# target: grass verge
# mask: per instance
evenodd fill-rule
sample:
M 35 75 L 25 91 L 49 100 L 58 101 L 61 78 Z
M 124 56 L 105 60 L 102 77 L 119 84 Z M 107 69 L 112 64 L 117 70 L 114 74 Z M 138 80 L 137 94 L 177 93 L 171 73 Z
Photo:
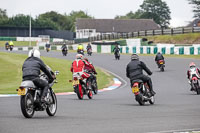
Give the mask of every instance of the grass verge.
M 28 47 L 29 46 L 29 42 L 27 41 L 13 41 L 15 47 L 16 46 L 21 46 Z M 0 41 L 0 47 L 5 47 L 5 44 L 7 41 Z M 36 41 L 32 41 L 31 44 L 31 46 L 36 46 Z M 9 42 L 10 41 L 8 41 L 8 42 Z
M 0 78 L 0 94 L 16 94 L 16 90 L 19 86 L 21 84 L 22 78 L 22 67 L 23 63 L 27 57 L 26 55 L 17 54 L 0 52 Z M 45 57 L 41 57 L 44 62 L 52 68 L 52 70 L 56 70 L 60 71 L 60 73 L 57 77 L 58 83 L 53 86 L 55 92 L 68 92 L 73 91 L 73 89 L 72 84 L 68 81 L 72 78 L 72 74 L 70 71 L 71 64 L 72 62 L 67 60 Z M 99 89 L 101 89 L 109 86 L 112 81 L 113 76 L 105 72 L 101 69 L 97 67 L 97 74 L 98 72 L 97 79 Z

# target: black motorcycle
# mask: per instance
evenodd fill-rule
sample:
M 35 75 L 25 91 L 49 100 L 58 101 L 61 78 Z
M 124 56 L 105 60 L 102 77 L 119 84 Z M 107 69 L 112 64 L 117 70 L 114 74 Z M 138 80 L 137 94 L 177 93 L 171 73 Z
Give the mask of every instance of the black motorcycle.
M 67 48 L 63 48 L 62 51 L 63 56 L 67 56 L 68 51 Z
M 115 59 L 118 60 L 120 60 L 120 52 L 119 51 L 115 51 L 114 56 L 115 54 Z
M 96 76 L 94 73 L 90 73 L 91 77 L 90 76 L 91 80 L 91 83 L 92 89 L 95 95 L 96 94 L 98 93 L 98 88 Z
M 48 94 L 47 92 L 46 101 L 48 102 L 43 103 L 40 101 L 42 92 L 41 88 L 37 88 L 32 81 L 28 80 L 27 81 L 23 81 L 20 86 L 18 90 L 17 88 L 18 93 L 21 97 L 20 100 L 21 98 L 20 102 L 22 114 L 27 118 L 32 118 L 34 114 L 35 111 L 42 111 L 46 110 L 47 114 L 50 116 L 54 116 L 57 110 L 57 99 L 55 94 L 52 88 L 55 82 L 56 83 L 58 82 L 55 80 L 51 83 L 49 85 Z M 47 81 L 48 83 L 48 78 L 46 74 L 42 73 L 41 72 L 40 78 Z M 51 73 L 55 75 L 59 74 L 59 72 L 57 70 L 54 74 L 51 70 Z
M 78 54 L 80 54 L 84 55 L 84 50 L 78 50 Z
M 146 103 L 144 102 L 149 102 L 150 104 L 154 104 L 155 100 L 154 96 L 152 96 L 150 92 L 149 87 L 147 84 L 148 83 L 145 83 L 141 80 L 133 80 L 132 83 L 133 87 L 132 85 L 132 91 L 135 95 L 135 98 L 137 102 L 141 105 L 143 105 Z
M 10 45 L 9 47 L 11 52 L 13 49 L 13 45 Z

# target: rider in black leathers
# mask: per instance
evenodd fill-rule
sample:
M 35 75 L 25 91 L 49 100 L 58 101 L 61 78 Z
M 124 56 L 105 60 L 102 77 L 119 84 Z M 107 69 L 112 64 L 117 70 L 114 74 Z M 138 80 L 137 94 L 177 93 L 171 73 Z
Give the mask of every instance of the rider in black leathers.
M 145 70 L 145 71 L 148 75 L 152 75 L 152 73 L 149 69 L 145 64 L 144 62 L 140 61 L 139 60 L 139 56 L 136 54 L 132 54 L 131 59 L 131 63 L 130 61 L 126 68 L 126 76 L 130 79 L 131 85 L 132 88 L 132 81 L 138 79 L 142 80 L 143 82 L 147 82 L 150 91 L 152 96 L 156 94 L 155 93 L 153 90 L 151 78 L 143 74 L 143 70 Z
M 118 46 L 117 44 L 113 50 L 114 54 L 118 53 L 120 50 L 120 48 Z
M 155 58 L 156 64 L 157 62 L 158 67 L 160 67 L 159 60 L 163 60 L 164 61 L 164 59 L 163 55 L 159 52 L 158 52 Z M 165 63 L 166 62 L 164 62 L 164 63 Z
M 23 75 L 23 81 L 29 80 L 33 81 L 34 84 L 38 87 L 42 89 L 43 89 L 42 95 L 41 98 L 41 102 L 45 102 L 45 98 L 48 92 L 49 86 L 49 85 L 46 81 L 39 78 L 40 73 L 40 69 L 41 70 L 47 75 L 49 79 L 49 83 L 53 82 L 54 78 L 52 74 L 50 72 L 47 67 L 44 63 L 40 58 L 40 53 L 36 48 L 35 50 L 31 50 L 29 53 L 29 56 L 25 61 L 22 67 Z

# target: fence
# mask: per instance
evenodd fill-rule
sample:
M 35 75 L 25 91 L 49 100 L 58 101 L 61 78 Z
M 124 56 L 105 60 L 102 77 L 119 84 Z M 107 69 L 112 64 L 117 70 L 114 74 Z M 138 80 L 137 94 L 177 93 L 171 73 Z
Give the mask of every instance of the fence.
M 163 35 L 172 35 L 179 34 L 192 33 L 196 33 L 200 32 L 200 27 L 186 27 L 184 28 L 176 28 L 168 29 L 152 30 L 142 31 L 127 33 L 113 33 L 101 35 L 99 35 L 95 37 L 90 37 L 87 39 L 91 42 L 92 41 L 104 40 L 108 40 L 124 38 L 124 39 L 129 38 L 145 36 Z
M 160 52 L 163 54 L 167 54 L 184 55 L 200 55 L 200 46 L 194 46 L 176 47 L 166 47 L 148 46 L 139 46 L 135 47 L 129 46 L 121 46 L 120 51 L 120 53 L 133 54 L 131 53 L 144 54 L 157 54 L 155 53 Z M 112 53 L 114 48 L 114 46 L 110 45 L 92 45 L 92 50 L 93 52 L 102 53 Z M 35 48 L 35 47 L 13 47 L 15 48 L 12 50 L 20 50 L 27 51 L 31 49 Z M 77 46 L 79 45 L 68 45 L 68 49 L 73 50 L 77 50 Z M 61 47 L 63 46 L 57 46 L 53 45 L 55 46 L 51 46 L 51 50 L 61 50 Z M 46 49 L 45 48 L 44 46 L 39 46 L 41 47 L 36 47 L 37 48 L 37 49 L 42 50 Z M 86 50 L 87 45 L 85 44 L 83 44 L 85 52 Z

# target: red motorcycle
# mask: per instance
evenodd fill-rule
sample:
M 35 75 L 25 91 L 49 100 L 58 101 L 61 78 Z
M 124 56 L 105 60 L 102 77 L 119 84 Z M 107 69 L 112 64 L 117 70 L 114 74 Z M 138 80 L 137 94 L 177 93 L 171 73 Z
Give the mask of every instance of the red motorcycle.
M 145 83 L 141 80 L 133 80 L 132 82 L 133 86 L 132 87 L 132 91 L 135 95 L 135 98 L 137 102 L 141 105 L 144 105 L 145 103 L 146 102 L 150 102 L 148 103 L 153 104 L 155 103 L 155 99 L 154 96 L 152 96 L 150 92 L 149 87 L 147 84 L 148 83 Z
M 71 81 L 74 89 L 74 91 L 77 95 L 80 100 L 82 100 L 85 94 L 86 95 L 87 95 L 89 99 L 92 99 L 93 95 L 92 91 L 91 84 L 88 80 L 87 82 L 87 79 L 83 79 L 80 74 L 81 73 L 74 73 L 73 76 L 73 80 L 70 80 L 70 83 Z
M 194 77 L 192 77 L 191 85 L 192 87 L 192 91 L 195 91 L 197 94 L 198 96 L 200 93 L 200 88 L 198 79 L 195 75 Z

